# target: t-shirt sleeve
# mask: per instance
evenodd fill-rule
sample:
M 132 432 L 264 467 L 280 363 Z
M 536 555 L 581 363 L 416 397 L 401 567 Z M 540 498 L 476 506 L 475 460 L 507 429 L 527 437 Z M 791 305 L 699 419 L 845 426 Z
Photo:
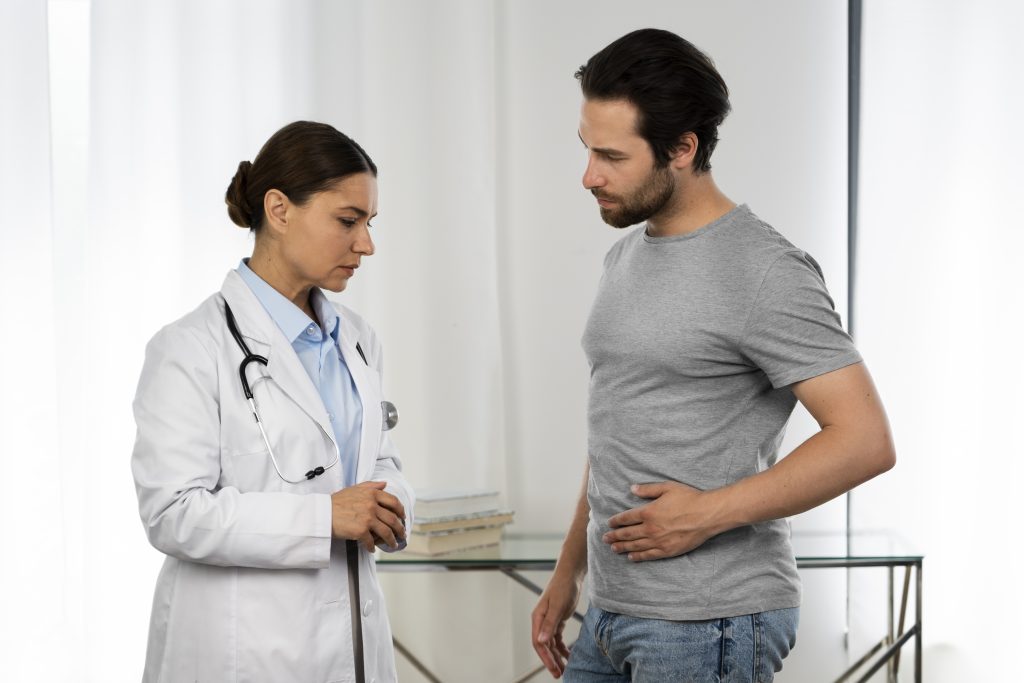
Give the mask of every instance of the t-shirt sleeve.
M 808 254 L 798 251 L 789 251 L 778 258 L 767 271 L 745 325 L 740 344 L 742 353 L 756 366 L 764 371 L 774 387 L 779 388 L 860 362 L 861 357 L 849 335 L 844 331 L 818 264 Z

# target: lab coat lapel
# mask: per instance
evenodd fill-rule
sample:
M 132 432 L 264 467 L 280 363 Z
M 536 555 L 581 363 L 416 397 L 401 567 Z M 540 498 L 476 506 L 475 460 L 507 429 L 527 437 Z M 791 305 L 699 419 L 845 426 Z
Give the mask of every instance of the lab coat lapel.
M 235 270 L 228 273 L 221 292 L 233 311 L 240 331 L 249 344 L 253 353 L 265 355 L 268 360 L 267 372 L 281 389 L 287 393 L 300 407 L 318 423 L 336 449 L 335 437 L 322 400 L 315 386 L 299 360 L 290 343 L 256 297 Z
M 354 382 L 362 404 L 363 415 L 361 429 L 360 445 L 356 470 L 356 482 L 365 481 L 371 476 L 377 456 L 382 419 L 381 398 L 379 384 L 375 370 L 369 366 L 357 350 L 356 345 L 359 341 L 357 329 L 345 318 L 344 314 L 340 314 L 341 320 L 341 350 Z

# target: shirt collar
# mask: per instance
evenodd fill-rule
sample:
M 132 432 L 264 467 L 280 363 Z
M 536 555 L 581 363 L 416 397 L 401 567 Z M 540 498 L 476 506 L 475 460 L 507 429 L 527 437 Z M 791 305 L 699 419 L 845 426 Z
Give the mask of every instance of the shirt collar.
M 275 289 L 248 267 L 248 258 L 243 258 L 236 270 L 291 344 L 298 340 L 313 322 L 301 309 Z M 323 326 L 322 330 L 326 331 L 337 342 L 339 318 L 335 310 L 318 288 L 313 288 L 311 295 L 311 303 Z
M 340 330 L 340 318 L 335 308 L 319 288 L 313 288 L 311 295 L 311 303 L 322 325 L 322 329 L 331 336 L 335 343 L 337 344 Z

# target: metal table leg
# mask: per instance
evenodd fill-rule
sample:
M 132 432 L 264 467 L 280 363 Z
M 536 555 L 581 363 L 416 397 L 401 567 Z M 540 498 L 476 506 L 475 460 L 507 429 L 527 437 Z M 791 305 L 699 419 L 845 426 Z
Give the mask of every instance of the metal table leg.
M 907 566 L 904 570 L 904 578 L 898 627 L 898 635 L 902 636 L 904 631 L 905 625 L 906 610 L 908 601 L 911 567 Z M 901 651 L 896 653 L 894 660 L 894 673 L 898 676 Z
M 887 595 L 887 644 L 891 646 L 895 640 L 894 629 L 894 567 L 890 566 L 887 569 L 888 590 Z M 891 658 L 886 664 L 887 678 L 888 683 L 896 683 L 894 662 Z
M 921 683 L 922 679 L 922 628 L 923 624 L 922 611 L 922 595 L 923 587 L 922 582 L 923 562 L 916 564 L 917 575 L 916 598 L 916 625 L 915 660 L 915 683 Z
M 523 576 L 519 574 L 517 570 L 509 568 L 501 568 L 499 571 L 534 593 L 539 596 L 544 591 L 541 587 Z M 585 617 L 577 611 L 573 611 L 573 618 L 582 623 Z
M 843 683 L 851 679 L 860 669 L 877 656 L 873 664 L 863 676 L 857 679 L 858 683 L 865 683 L 885 665 L 889 683 L 896 683 L 898 679 L 900 656 L 903 647 L 911 637 L 915 638 L 915 683 L 921 683 L 921 655 L 922 649 L 921 628 L 922 624 L 921 609 L 922 582 L 921 577 L 922 563 L 906 564 L 900 604 L 898 631 L 894 631 L 895 596 L 894 591 L 894 566 L 888 566 L 888 602 L 886 635 L 837 679 L 835 683 Z M 916 622 L 910 629 L 905 631 L 906 615 L 910 589 L 910 572 L 913 567 L 917 572 Z
M 392 640 L 395 648 L 407 661 L 431 683 L 444 683 L 409 651 L 396 637 L 392 636 Z M 514 569 L 505 567 L 500 567 L 499 571 L 517 583 L 523 586 L 538 596 L 542 594 L 543 590 L 539 585 L 531 581 Z M 518 678 L 514 683 L 525 683 L 545 670 L 543 665 Z M 573 618 L 582 623 L 584 616 L 574 609 Z
M 393 636 L 392 639 L 395 649 L 407 660 L 412 664 L 414 668 L 418 671 L 432 683 L 443 683 L 431 671 L 406 648 L 404 647 L 398 639 Z

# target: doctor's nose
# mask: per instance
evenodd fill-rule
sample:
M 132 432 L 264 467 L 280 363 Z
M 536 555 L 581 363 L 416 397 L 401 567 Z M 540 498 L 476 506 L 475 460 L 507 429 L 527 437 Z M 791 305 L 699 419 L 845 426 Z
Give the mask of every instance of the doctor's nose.
M 375 246 L 371 236 L 367 227 L 365 225 L 361 230 L 358 236 L 352 245 L 352 250 L 355 252 L 365 256 L 373 255 L 375 251 Z

